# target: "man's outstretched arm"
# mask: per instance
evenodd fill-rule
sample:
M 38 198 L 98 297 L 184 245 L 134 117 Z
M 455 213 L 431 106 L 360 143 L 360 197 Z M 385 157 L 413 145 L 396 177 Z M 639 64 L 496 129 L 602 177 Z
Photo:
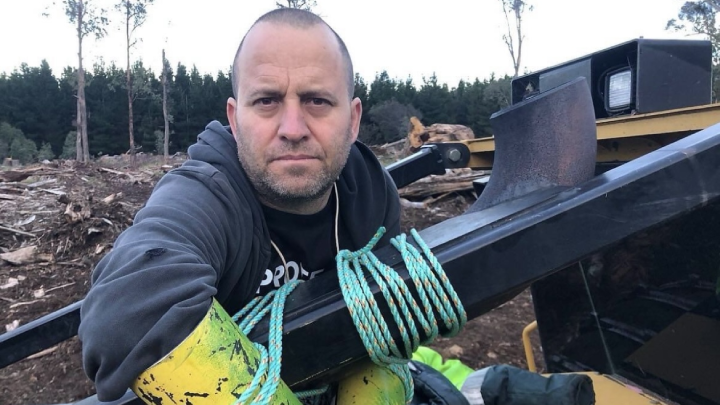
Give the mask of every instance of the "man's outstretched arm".
M 82 342 L 84 367 L 87 374 L 95 382 L 99 400 L 105 401 L 117 399 L 124 394 L 138 375 L 175 348 L 194 330 L 209 310 L 216 292 L 216 283 L 227 263 L 229 232 L 238 232 L 240 240 L 252 231 L 248 229 L 233 229 L 242 208 L 230 206 L 232 189 L 223 175 L 206 164 L 184 166 L 163 176 L 144 208 L 137 213 L 134 225 L 123 232 L 117 240 L 112 251 L 100 261 L 92 275 L 92 285 L 81 310 L 81 323 L 78 334 Z M 251 249 L 240 242 L 240 257 Z

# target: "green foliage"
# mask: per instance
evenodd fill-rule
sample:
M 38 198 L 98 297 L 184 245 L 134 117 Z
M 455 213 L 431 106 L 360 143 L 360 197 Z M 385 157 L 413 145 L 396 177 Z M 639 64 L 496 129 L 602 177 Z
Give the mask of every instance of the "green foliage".
M 382 137 L 378 128 L 374 123 L 367 123 L 361 122 L 359 130 L 358 139 L 362 142 L 369 145 L 378 144 L 382 144 L 383 142 L 379 140 L 383 138 Z
M 440 85 L 434 72 L 430 78 L 423 78 L 423 83 L 414 100 L 414 104 L 424 115 L 426 120 L 431 123 L 451 123 L 455 121 L 452 117 L 454 114 L 450 107 L 451 95 L 448 86 L 445 84 Z
M 131 31 L 133 31 L 137 28 L 143 25 L 146 20 L 147 14 L 147 7 L 152 4 L 155 0 L 120 0 L 115 6 L 116 10 L 122 14 L 126 24 L 130 27 Z M 129 47 L 131 44 L 128 44 Z
M 371 126 L 365 126 L 365 131 L 362 135 L 361 141 L 368 144 L 379 144 L 392 142 L 401 139 L 406 136 L 410 128 L 410 117 L 415 116 L 421 119 L 423 115 L 411 105 L 405 105 L 400 103 L 394 99 L 380 103 L 372 107 L 368 114 L 371 122 Z
M 9 156 L 9 147 L 10 145 L 6 142 L 0 140 L 0 161 Z
M 720 0 L 698 0 L 696 1 L 686 1 L 681 7 L 676 19 L 671 19 L 667 22 L 666 29 L 669 30 L 691 32 L 706 36 L 712 45 L 713 65 L 712 99 L 716 103 L 720 98 L 720 66 L 720 31 L 717 24 L 717 15 L 720 10 Z
M 511 85 L 512 77 L 507 76 L 496 80 L 494 79 L 487 83 L 484 94 L 484 100 L 487 104 L 496 106 L 500 109 L 509 106 L 511 103 Z
M 11 143 L 10 142 L 9 154 L 13 159 L 17 159 L 23 164 L 31 163 L 35 161 L 38 153 L 36 144 L 32 141 L 22 136 L 13 139 Z
M 12 151 L 11 147 L 16 139 L 20 139 L 24 140 L 25 137 L 22 131 L 16 128 L 5 122 L 1 122 L 0 125 L 0 161 L 7 157 L 13 157 Z
M 24 135 L 22 131 L 14 127 L 6 122 L 2 122 L 0 125 L 0 141 L 7 143 L 9 145 L 15 138 L 24 137 Z
M 390 100 L 396 96 L 397 83 L 389 77 L 387 71 L 382 71 L 381 73 L 377 74 L 373 82 L 371 83 L 368 97 L 368 104 L 365 109 L 371 109 L 373 105 L 379 104 L 384 101 Z
M 71 24 L 76 25 L 79 19 L 83 22 L 80 30 L 80 34 L 83 38 L 90 34 L 94 35 L 98 39 L 106 35 L 107 32 L 105 28 L 109 23 L 105 9 L 97 9 L 91 0 L 77 1 L 79 0 L 63 0 L 62 2 L 64 11 Z
M 706 35 L 711 42 L 713 47 L 713 63 L 717 65 L 720 61 L 720 51 L 717 46 L 720 45 L 720 32 L 717 26 L 717 14 L 720 9 L 720 0 L 698 0 L 696 1 L 686 1 L 681 7 L 677 19 L 671 19 L 667 22 L 666 29 L 678 31 L 688 31 L 700 34 Z
M 363 78 L 356 72 L 354 83 L 354 96 L 360 99 L 363 108 L 369 108 L 369 104 L 368 95 L 369 97 L 368 87 Z M 363 115 L 363 120 L 365 119 L 365 115 Z
M 403 79 L 392 78 L 384 70 L 370 84 L 359 75 L 355 75 L 355 96 L 362 101 L 363 111 L 359 138 L 369 144 L 390 142 L 406 135 L 409 116 L 420 116 L 426 126 L 435 123 L 461 124 L 472 128 L 476 136 L 491 135 L 489 116 L 509 104 L 510 76 L 470 82 L 460 81 L 455 88 L 442 83 L 436 75 L 425 78 L 419 88 L 410 77 Z M 37 145 L 49 144 L 54 154 L 66 159 L 75 159 L 76 69 L 69 67 L 61 70 L 57 78 L 46 62 L 38 67 L 23 66 L 10 74 L 0 74 L 0 122 L 7 122 L 6 126 L 0 126 L 0 154 L 10 154 L 11 133 L 22 133 Z M 170 116 L 170 153 L 187 150 L 212 119 L 226 125 L 226 100 L 233 93 L 229 70 L 212 75 L 200 73 L 197 68 L 179 63 L 168 76 L 168 112 Z M 90 154 L 120 155 L 128 150 L 128 109 L 125 70 L 117 65 L 99 62 L 86 72 L 86 95 Z M 162 86 L 159 75 L 138 61 L 131 66 L 135 94 L 133 120 L 136 146 L 148 151 L 158 150 L 156 131 L 163 131 Z
M 44 142 L 41 147 L 37 154 L 37 158 L 39 162 L 40 161 L 46 160 L 51 161 L 55 159 L 55 155 L 50 144 L 46 142 Z
M 62 152 L 59 157 L 61 159 L 72 159 L 76 158 L 76 153 L 77 131 L 71 131 L 66 135 L 63 147 Z

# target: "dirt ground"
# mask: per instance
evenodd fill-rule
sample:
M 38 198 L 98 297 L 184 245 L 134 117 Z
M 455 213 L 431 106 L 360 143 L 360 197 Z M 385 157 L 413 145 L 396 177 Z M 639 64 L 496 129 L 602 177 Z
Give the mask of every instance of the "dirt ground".
M 130 171 L 122 158 L 104 158 L 86 166 L 77 165 L 72 161 L 57 161 L 47 164 L 23 168 L 24 177 L 8 178 L 8 171 L 0 171 L 0 254 L 4 254 L 0 262 L 0 333 L 11 330 L 81 299 L 88 289 L 90 272 L 99 259 L 110 250 L 117 235 L 131 223 L 135 213 L 144 203 L 156 182 L 165 171 L 157 161 L 141 159 L 138 169 Z M 51 404 L 73 402 L 94 394 L 93 384 L 82 371 L 79 340 L 75 338 L 0 370 L 0 405 Z M 485 315 L 470 321 L 459 335 L 451 339 L 439 338 L 431 346 L 448 358 L 458 358 L 473 368 L 503 363 L 527 367 L 521 341 L 521 330 L 535 318 L 530 295 L 526 290 L 514 299 Z M 471 192 L 453 192 L 429 204 L 427 208 L 404 208 L 402 220 L 404 233 L 413 228 L 419 230 L 464 212 L 473 200 Z M 539 368 L 543 365 L 536 335 L 533 342 Z M 179 165 L 183 158 L 178 156 L 169 165 Z

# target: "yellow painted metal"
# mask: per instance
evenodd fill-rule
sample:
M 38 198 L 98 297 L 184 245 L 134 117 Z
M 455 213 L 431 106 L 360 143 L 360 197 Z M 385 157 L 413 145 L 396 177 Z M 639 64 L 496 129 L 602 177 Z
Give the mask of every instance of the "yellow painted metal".
M 599 140 L 672 133 L 701 130 L 720 122 L 720 103 L 651 113 L 598 120 L 597 125 L 597 136 Z
M 339 383 L 338 390 L 337 405 L 398 405 L 405 404 L 405 391 L 404 386 L 400 378 L 387 368 L 379 366 L 373 363 L 369 363 L 357 372 Z
M 694 132 L 698 131 L 720 122 L 720 103 L 644 114 L 633 115 L 597 120 L 598 162 L 623 162 L 631 160 Z M 470 140 L 459 141 L 467 146 L 471 154 L 468 167 L 486 169 L 492 168 L 494 158 L 495 144 L 494 137 L 488 137 Z M 621 152 L 612 147 L 613 141 L 616 147 L 621 147 Z
M 653 395 L 649 392 L 620 380 L 611 376 L 594 372 L 581 372 L 580 374 L 584 374 L 591 378 L 596 398 L 596 405 L 670 405 L 671 403 Z M 534 359 L 534 355 L 530 340 L 530 334 L 537 329 L 537 321 L 533 321 L 524 328 L 522 334 L 522 339 L 529 371 L 536 372 L 536 367 Z
M 522 334 L 522 339 L 525 352 L 526 359 L 528 366 L 528 370 L 532 372 L 536 372 L 537 371 L 534 357 L 534 353 L 532 347 L 530 339 L 530 334 L 537 329 L 537 321 L 533 321 L 524 328 Z
M 488 169 L 492 168 L 494 161 L 494 154 L 491 150 L 491 152 L 473 153 L 471 155 L 467 167 L 473 168 Z
M 597 156 L 596 160 L 598 163 L 613 162 L 626 162 L 658 149 L 665 145 L 648 137 L 636 137 L 634 138 L 619 138 L 611 140 L 599 140 L 597 146 Z
M 588 376 L 592 379 L 596 400 L 596 405 L 669 405 L 673 402 L 667 402 L 663 399 L 655 396 L 639 388 L 623 382 L 611 376 L 593 372 L 580 373 Z
M 213 302 L 207 314 L 189 336 L 167 355 L 142 373 L 133 384 L 132 389 L 138 397 L 148 404 L 168 403 L 201 405 L 206 404 L 233 404 L 249 386 L 260 364 L 260 354 L 249 339 L 241 333 L 234 322 L 214 298 Z M 300 403 L 284 382 L 280 381 L 276 392 L 269 403 L 274 404 L 291 404 L 300 405 Z

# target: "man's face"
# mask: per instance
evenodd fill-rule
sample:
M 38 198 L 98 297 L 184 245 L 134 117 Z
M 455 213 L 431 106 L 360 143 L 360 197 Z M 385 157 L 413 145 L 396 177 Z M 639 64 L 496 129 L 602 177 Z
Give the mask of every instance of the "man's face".
M 347 93 L 346 66 L 340 53 L 338 43 L 329 29 L 320 25 L 303 29 L 270 23 L 259 23 L 247 35 L 236 64 L 238 91 L 237 100 L 228 100 L 228 118 L 238 146 L 238 154 L 242 165 L 263 200 L 275 205 L 316 200 L 327 193 L 345 165 L 350 147 L 357 137 L 362 108 L 358 99 L 351 100 Z

